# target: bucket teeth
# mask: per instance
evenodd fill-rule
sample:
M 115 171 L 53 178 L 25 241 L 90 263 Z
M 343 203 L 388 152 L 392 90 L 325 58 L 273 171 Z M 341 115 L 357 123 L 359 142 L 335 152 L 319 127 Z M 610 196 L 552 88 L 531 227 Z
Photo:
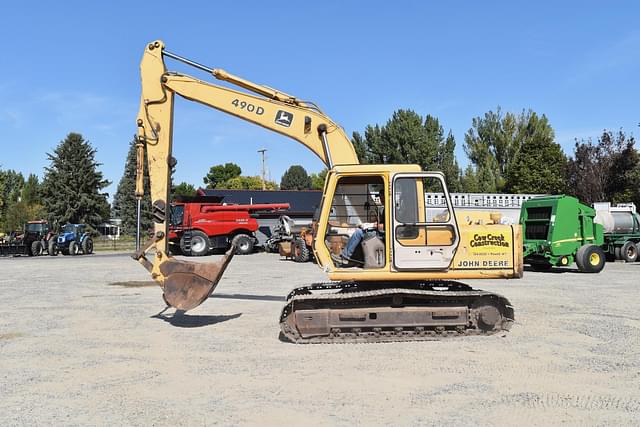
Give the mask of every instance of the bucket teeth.
M 183 261 L 170 258 L 161 263 L 159 267 L 160 271 L 164 277 L 164 298 L 167 304 L 177 309 L 185 311 L 193 309 L 202 303 L 211 295 L 236 251 L 233 246 L 224 256 L 221 260 L 211 263 L 204 263 Z

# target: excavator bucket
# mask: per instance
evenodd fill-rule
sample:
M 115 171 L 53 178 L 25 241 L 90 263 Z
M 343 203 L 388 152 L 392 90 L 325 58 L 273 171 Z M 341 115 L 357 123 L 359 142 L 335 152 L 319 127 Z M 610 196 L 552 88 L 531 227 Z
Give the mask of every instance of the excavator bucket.
M 164 282 L 164 292 L 163 296 L 166 303 L 170 306 L 183 311 L 188 311 L 198 306 L 208 298 L 212 293 L 217 285 L 225 270 L 235 253 L 235 247 L 232 247 L 224 256 L 221 260 L 211 263 L 188 262 L 171 258 L 162 263 L 159 268 L 161 272 L 165 277 Z

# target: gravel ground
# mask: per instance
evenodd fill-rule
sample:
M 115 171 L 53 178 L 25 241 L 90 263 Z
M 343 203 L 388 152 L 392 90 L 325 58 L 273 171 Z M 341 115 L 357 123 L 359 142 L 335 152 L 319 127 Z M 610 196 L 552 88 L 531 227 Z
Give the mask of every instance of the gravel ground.
M 547 273 L 525 272 L 524 279 L 508 281 L 469 281 L 473 286 L 503 294 L 515 305 L 517 323 L 507 335 L 486 337 L 467 337 L 437 342 L 374 344 L 294 345 L 278 340 L 278 319 L 285 295 L 291 288 L 326 279 L 315 264 L 297 264 L 267 253 L 234 258 L 218 288 L 216 296 L 181 318 L 155 316 L 163 307 L 160 288 L 152 286 L 124 287 L 112 283 L 151 280 L 143 268 L 123 254 L 100 254 L 83 257 L 0 258 L 0 291 L 5 303 L 0 310 L 0 425 L 264 425 L 504 425 L 595 424 L 640 425 L 640 264 L 609 263 L 602 274 L 588 275 L 569 270 Z

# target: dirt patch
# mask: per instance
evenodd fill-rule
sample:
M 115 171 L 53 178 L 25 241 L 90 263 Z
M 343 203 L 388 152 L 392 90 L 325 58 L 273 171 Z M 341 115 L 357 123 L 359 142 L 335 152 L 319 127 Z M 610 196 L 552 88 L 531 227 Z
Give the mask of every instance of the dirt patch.
M 8 340 L 22 337 L 25 334 L 19 333 L 3 333 L 5 334 L 0 334 L 0 341 L 4 340 Z
M 153 287 L 158 286 L 158 284 L 154 281 L 127 281 L 125 282 L 119 282 L 109 283 L 108 286 L 117 286 L 129 288 Z

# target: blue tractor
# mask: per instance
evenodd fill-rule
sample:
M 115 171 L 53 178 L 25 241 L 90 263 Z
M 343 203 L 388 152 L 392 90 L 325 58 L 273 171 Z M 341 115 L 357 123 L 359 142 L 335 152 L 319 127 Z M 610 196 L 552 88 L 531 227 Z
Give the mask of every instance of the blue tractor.
M 86 226 L 83 224 L 67 224 L 63 226 L 61 231 L 56 238 L 54 253 L 55 255 L 59 251 L 66 255 L 91 254 L 93 251 L 93 241 L 89 232 L 86 231 Z

